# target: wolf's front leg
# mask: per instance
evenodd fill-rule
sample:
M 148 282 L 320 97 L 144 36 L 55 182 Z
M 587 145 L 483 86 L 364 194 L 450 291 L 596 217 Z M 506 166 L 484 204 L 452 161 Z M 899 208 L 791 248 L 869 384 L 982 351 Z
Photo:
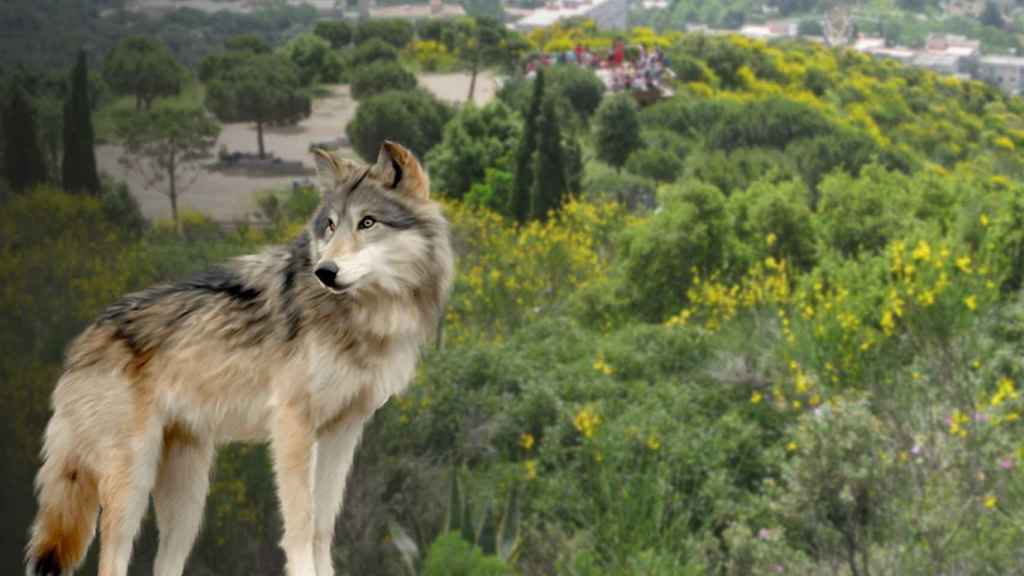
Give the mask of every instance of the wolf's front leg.
M 310 417 L 304 407 L 286 405 L 279 408 L 274 416 L 271 439 L 276 479 L 284 526 L 282 545 L 286 555 L 288 576 L 315 576 L 313 556 L 313 469 L 315 457 L 315 436 Z
M 315 497 L 315 526 L 314 553 L 316 564 L 317 576 L 333 576 L 333 566 L 331 553 L 336 517 L 341 508 L 348 474 L 352 465 L 354 453 L 366 422 L 372 413 L 372 409 L 359 400 L 355 403 L 327 428 L 321 432 L 317 445 L 316 470 L 314 493 Z

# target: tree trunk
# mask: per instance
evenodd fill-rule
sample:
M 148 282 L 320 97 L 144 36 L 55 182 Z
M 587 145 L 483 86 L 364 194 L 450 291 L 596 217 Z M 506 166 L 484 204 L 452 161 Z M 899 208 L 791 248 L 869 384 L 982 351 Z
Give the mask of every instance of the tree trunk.
M 141 111 L 143 106 L 142 97 L 141 93 L 137 93 L 136 95 L 135 108 L 136 112 Z
M 183 228 L 179 216 L 177 203 L 176 176 L 176 170 L 174 154 L 172 154 L 168 167 L 169 184 L 169 195 L 172 211 L 172 216 L 176 232 L 180 236 L 184 237 Z
M 474 103 L 474 97 L 476 84 L 479 68 L 479 56 L 475 50 L 471 70 L 471 79 L 468 93 L 467 102 Z
M 262 121 L 257 121 L 258 148 L 259 158 L 261 159 L 265 158 L 265 152 L 263 132 L 263 125 Z

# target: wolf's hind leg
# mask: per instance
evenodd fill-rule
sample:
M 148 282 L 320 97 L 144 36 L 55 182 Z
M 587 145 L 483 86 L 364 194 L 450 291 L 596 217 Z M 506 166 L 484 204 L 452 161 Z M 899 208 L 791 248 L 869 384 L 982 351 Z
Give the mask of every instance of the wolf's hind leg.
M 337 421 L 321 434 L 317 444 L 316 470 L 314 490 L 315 527 L 314 550 L 317 576 L 333 576 L 333 568 L 331 551 L 336 518 L 342 503 L 348 474 L 352 464 L 355 449 L 362 434 L 364 425 L 370 414 L 361 409 L 349 409 Z
M 165 442 L 153 495 L 154 506 L 159 533 L 159 547 L 154 566 L 154 576 L 181 576 L 187 559 L 201 524 L 209 483 L 209 470 L 214 452 L 213 443 L 191 437 L 183 438 L 165 435 Z
M 103 471 L 99 484 L 99 495 L 101 507 L 101 524 L 99 576 L 126 576 L 134 539 L 148 506 L 150 492 L 154 483 L 162 445 L 161 427 L 154 421 L 145 423 L 132 437 L 126 437 L 113 450 L 110 469 Z

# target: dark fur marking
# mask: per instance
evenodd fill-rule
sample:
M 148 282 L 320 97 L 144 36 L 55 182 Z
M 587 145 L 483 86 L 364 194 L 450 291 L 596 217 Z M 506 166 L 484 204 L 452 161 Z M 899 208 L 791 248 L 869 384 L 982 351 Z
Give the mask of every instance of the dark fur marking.
M 237 301 L 244 303 L 251 303 L 262 295 L 262 291 L 257 287 L 246 285 L 236 273 L 228 269 L 220 267 L 214 267 L 202 273 L 191 279 L 176 285 L 172 285 L 171 293 L 184 292 L 194 290 L 218 294 L 224 294 Z
M 62 571 L 55 547 L 38 558 L 33 569 L 36 576 L 61 576 Z
M 356 189 L 360 185 L 370 172 L 372 167 L 366 169 L 362 174 L 354 183 L 349 189 L 350 193 Z
M 301 331 L 302 319 L 302 312 L 300 308 L 295 302 L 295 286 L 300 274 L 312 268 L 309 252 L 309 236 L 303 233 L 292 246 L 288 257 L 288 261 L 283 273 L 281 293 L 282 308 L 286 317 L 287 329 L 285 338 L 286 342 L 294 341 Z

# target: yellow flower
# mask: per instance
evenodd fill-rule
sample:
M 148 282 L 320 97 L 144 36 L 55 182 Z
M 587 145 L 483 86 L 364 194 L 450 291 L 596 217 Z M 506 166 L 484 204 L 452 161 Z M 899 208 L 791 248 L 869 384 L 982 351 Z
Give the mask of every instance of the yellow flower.
M 979 222 L 983 227 L 987 227 L 990 223 L 989 217 L 984 213 L 982 213 L 979 217 Z
M 535 443 L 535 437 L 530 433 L 524 433 L 520 435 L 519 444 L 523 449 L 527 450 L 531 450 Z
M 600 416 L 593 411 L 591 407 L 587 406 L 582 408 L 576 415 L 574 419 L 574 426 L 584 437 L 591 438 L 595 433 L 600 422 Z
M 1015 388 L 1013 381 L 1006 377 L 999 379 L 997 391 L 992 397 L 990 402 L 993 407 L 1001 405 L 1006 399 L 1015 399 L 1018 397 L 1018 393 Z
M 655 451 L 659 450 L 661 445 L 660 441 L 656 435 L 652 434 L 648 436 L 646 443 L 647 448 L 651 450 L 651 451 Z
M 1012 412 L 1008 414 L 1004 417 L 1005 422 L 1013 422 L 1019 420 L 1020 416 L 1018 412 Z
M 750 402 L 755 405 L 760 403 L 763 399 L 763 395 L 759 392 L 755 391 L 751 396 Z
M 797 450 L 798 446 L 796 442 L 795 441 L 791 441 L 786 445 L 786 450 L 789 452 L 793 452 Z
M 777 236 L 773 233 L 769 233 L 766 237 L 766 243 L 768 247 L 770 247 L 774 246 L 777 240 Z
M 914 260 L 928 261 L 931 256 L 931 250 L 929 245 L 926 241 L 920 240 L 912 253 L 912 256 Z
M 977 307 L 977 301 L 975 295 L 970 295 L 964 299 L 964 303 L 967 308 L 972 311 L 975 311 Z
M 593 364 L 594 369 L 603 374 L 607 375 L 611 375 L 614 373 L 614 369 L 605 361 L 603 354 L 599 353 Z
M 971 257 L 966 255 L 956 259 L 956 265 L 963 273 L 968 274 L 972 273 L 971 266 Z
M 809 385 L 809 381 L 806 375 L 802 371 L 797 373 L 795 380 L 795 387 L 797 392 L 802 394 L 808 391 Z
M 965 438 L 967 434 L 966 428 L 962 427 L 970 421 L 970 417 L 959 410 L 955 410 L 950 419 L 950 427 L 949 432 L 953 435 L 958 435 Z
M 802 402 L 798 400 L 794 400 L 792 404 L 795 411 L 796 410 L 800 410 L 802 407 Z
M 990 494 L 984 499 L 984 506 L 988 509 L 993 509 L 997 506 L 998 502 L 997 498 L 994 495 Z
M 883 314 L 880 324 L 884 331 L 886 335 L 892 335 L 895 326 L 892 311 L 886 310 Z
M 524 462 L 526 475 L 526 480 L 532 480 L 536 479 L 537 475 L 537 463 L 535 459 L 531 459 Z

